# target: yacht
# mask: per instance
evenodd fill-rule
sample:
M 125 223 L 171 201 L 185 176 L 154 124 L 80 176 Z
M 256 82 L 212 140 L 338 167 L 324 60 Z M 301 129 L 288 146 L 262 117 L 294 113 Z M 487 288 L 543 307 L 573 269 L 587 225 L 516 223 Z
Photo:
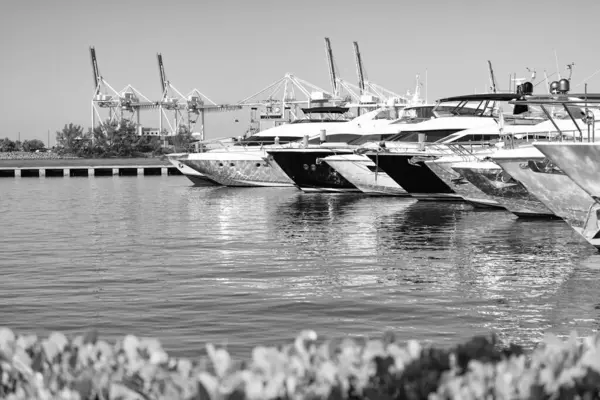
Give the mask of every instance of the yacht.
M 409 196 L 407 192 L 391 178 L 368 157 L 362 153 L 370 148 L 376 148 L 378 142 L 366 141 L 372 138 L 366 136 L 351 143 L 360 146 L 350 154 L 339 154 L 327 156 L 322 160 L 349 182 L 364 193 L 374 195 Z M 402 116 L 390 125 L 405 124 L 414 124 L 428 120 L 434 117 L 433 110 L 433 105 L 424 104 L 419 106 L 407 107 L 402 111 Z M 400 139 L 403 135 L 394 135 L 393 137 Z M 386 140 L 391 140 L 391 137 Z
M 528 145 L 533 140 L 548 140 L 553 134 L 553 123 L 547 120 L 536 125 L 508 126 L 504 127 L 501 141 L 497 141 L 493 146 L 478 146 L 475 152 L 470 146 L 460 145 L 452 145 L 453 137 L 441 141 L 449 147 L 453 154 L 433 156 L 423 162 L 441 180 L 464 200 L 476 207 L 505 208 L 498 200 L 478 188 L 458 173 L 452 168 L 455 163 L 468 162 L 475 162 L 487 159 L 505 146 L 506 137 L 511 136 L 510 145 L 515 146 Z M 486 130 L 479 130 L 471 129 L 462 133 L 476 133 L 487 134 Z
M 401 140 L 385 142 L 375 150 L 366 152 L 367 156 L 413 197 L 423 200 L 463 200 L 462 196 L 431 170 L 424 162 L 446 155 L 454 155 L 447 145 L 460 145 L 469 152 L 486 151 L 508 131 L 527 131 L 533 126 L 547 120 L 545 116 L 525 106 L 512 107 L 512 112 L 503 113 L 503 107 L 509 108 L 508 102 L 523 95 L 519 93 L 495 93 L 458 96 L 438 100 L 433 111 L 436 118 L 410 126 L 409 131 L 404 131 L 405 136 Z
M 539 149 L 564 147 L 589 148 L 589 143 L 584 143 L 589 132 L 591 137 L 596 137 L 595 122 L 600 115 L 598 108 L 584 108 L 583 98 L 572 94 L 567 96 L 548 96 L 544 98 L 526 99 L 520 102 L 530 104 L 561 104 L 566 112 L 558 113 L 549 113 L 556 130 L 556 136 L 560 137 L 560 142 L 549 143 L 535 142 L 530 146 L 503 150 L 492 156 L 492 160 L 524 185 L 526 189 L 558 216 L 566 222 L 579 234 L 593 246 L 600 249 L 600 205 L 593 196 L 580 186 L 563 171 L 561 165 L 570 169 L 575 165 L 581 165 L 580 169 L 587 173 L 590 169 L 587 163 L 589 154 L 580 154 L 576 157 L 560 160 L 560 165 Z M 597 181 L 597 174 L 593 180 Z
M 600 202 L 600 143 L 594 142 L 565 142 L 541 143 L 534 143 L 533 146 L 546 156 L 549 160 L 590 196 Z
M 189 153 L 171 153 L 166 156 L 167 160 L 176 168 L 196 186 L 200 187 L 209 186 L 220 186 L 220 184 L 201 173 L 188 166 L 184 165 L 181 161 L 187 158 Z
M 596 237 L 600 231 L 599 222 L 596 210 L 600 209 L 600 205 L 588 194 L 576 184 L 556 166 L 549 162 L 545 155 L 533 146 L 525 147 L 500 151 L 491 157 L 502 169 L 517 180 L 534 196 L 556 215 L 564 220 L 578 233 L 591 244 L 600 249 L 600 235 Z
M 555 181 L 561 181 L 561 172 L 555 168 L 546 168 L 543 155 L 534 148 L 545 141 L 571 141 L 583 138 L 584 125 L 580 118 L 586 114 L 582 108 L 565 103 L 566 99 L 577 99 L 581 103 L 582 95 L 565 94 L 568 89 L 568 80 L 552 83 L 552 87 L 562 87 L 565 91 L 549 95 L 529 96 L 511 101 L 516 106 L 540 107 L 550 119 L 535 126 L 527 134 L 513 135 L 514 139 L 509 142 L 508 148 L 491 155 L 485 163 L 453 164 L 451 167 L 461 173 L 461 177 L 472 183 L 510 211 L 519 216 L 547 216 L 565 219 L 569 224 L 582 225 L 584 224 L 575 220 L 579 219 L 576 203 L 585 204 L 589 199 L 574 200 L 572 196 L 578 197 L 582 194 L 565 181 L 563 187 Z M 570 198 L 574 205 L 562 204 L 565 198 Z M 562 107 L 555 107 L 557 98 L 563 101 Z M 540 175 L 544 171 L 548 172 L 547 176 Z M 503 168 L 501 173 L 497 168 Z M 571 211 L 565 210 L 572 207 Z
M 480 161 L 469 161 L 452 164 L 452 168 L 465 179 L 492 198 L 509 211 L 519 217 L 526 218 L 538 217 L 549 218 L 558 218 L 555 214 L 533 195 L 518 181 L 504 171 L 499 165 L 492 161 L 484 160 Z
M 348 124 L 361 123 L 369 124 L 368 116 L 363 116 L 352 119 L 348 107 L 332 106 L 320 106 L 301 109 L 306 117 L 261 131 L 232 145 L 202 153 L 191 153 L 180 162 L 220 184 L 227 186 L 255 186 L 290 187 L 294 184 L 278 166 L 267 159 L 266 149 L 280 147 L 301 139 L 306 135 L 313 137 L 317 136 L 322 130 L 329 132 L 336 132 L 347 129 Z
M 386 121 L 374 126 L 365 126 L 364 124 L 348 126 L 346 131 L 330 135 L 325 132 L 322 136 L 282 148 L 272 148 L 268 150 L 269 159 L 277 163 L 298 188 L 306 192 L 361 192 L 359 188 L 347 179 L 337 169 L 327 162 L 328 157 L 354 156 L 354 151 L 364 144 L 390 140 L 398 135 L 404 129 L 404 125 L 415 118 L 410 116 L 421 116 L 431 111 L 432 105 L 405 106 L 399 119 L 392 119 L 388 118 L 389 109 L 385 108 L 373 111 L 376 120 Z
M 589 94 L 570 94 L 565 98 L 558 97 L 552 100 L 552 104 L 558 104 L 564 107 L 577 106 L 583 111 L 584 115 L 578 115 L 584 124 L 576 134 L 574 141 L 564 141 L 549 143 L 534 143 L 534 147 L 541 151 L 544 155 L 575 183 L 594 199 L 600 201 L 600 164 L 600 143 L 595 142 L 597 136 L 596 122 L 598 118 L 600 105 L 600 94 Z
M 456 153 L 456 154 L 444 156 L 427 160 L 423 163 L 449 187 L 466 201 L 476 207 L 489 208 L 497 208 L 504 209 L 504 207 L 495 199 L 482 191 L 455 171 L 452 167 L 455 164 L 463 162 L 472 162 L 479 161 L 484 157 L 480 154 L 475 154 L 471 153 L 465 154 Z

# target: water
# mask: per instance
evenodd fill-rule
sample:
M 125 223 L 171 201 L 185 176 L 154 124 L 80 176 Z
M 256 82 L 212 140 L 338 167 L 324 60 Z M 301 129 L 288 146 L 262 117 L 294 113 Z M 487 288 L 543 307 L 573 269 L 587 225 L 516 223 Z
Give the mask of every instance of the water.
M 322 337 L 353 335 L 377 336 L 391 329 L 402 339 L 417 339 L 445 346 L 463 341 L 476 334 L 496 332 L 502 340 L 533 346 L 547 332 L 565 335 L 575 328 L 581 336 L 597 331 L 600 324 L 600 255 L 562 221 L 521 221 L 508 212 L 475 210 L 468 205 L 346 194 L 305 194 L 292 188 L 193 188 L 185 177 L 109 177 L 103 178 L 0 179 L 0 324 L 19 330 L 45 334 L 53 330 L 80 333 L 96 327 L 104 338 L 115 339 L 127 333 L 160 338 L 167 350 L 177 355 L 197 356 L 206 342 L 225 345 L 238 356 L 245 357 L 254 345 L 288 342 L 302 329 L 313 328 Z

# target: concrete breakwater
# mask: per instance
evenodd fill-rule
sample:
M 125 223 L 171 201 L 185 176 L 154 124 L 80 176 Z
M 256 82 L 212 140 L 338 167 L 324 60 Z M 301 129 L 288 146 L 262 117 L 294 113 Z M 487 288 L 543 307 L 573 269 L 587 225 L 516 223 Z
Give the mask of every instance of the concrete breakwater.
M 35 177 L 82 177 L 105 176 L 136 176 L 140 175 L 149 176 L 166 175 L 164 176 L 181 175 L 180 171 L 163 158 L 109 158 L 95 159 L 73 158 L 49 158 L 47 159 L 0 159 L 0 178 Z

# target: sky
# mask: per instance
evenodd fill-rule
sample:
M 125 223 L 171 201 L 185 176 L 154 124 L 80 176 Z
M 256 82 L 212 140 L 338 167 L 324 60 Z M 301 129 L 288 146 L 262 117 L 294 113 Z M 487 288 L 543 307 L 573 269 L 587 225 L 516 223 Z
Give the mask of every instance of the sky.
M 527 67 L 537 70 L 536 84 L 543 79 L 543 70 L 553 74 L 558 68 L 564 74 L 566 64 L 574 62 L 572 91 L 583 91 L 582 81 L 600 69 L 600 57 L 595 45 L 600 4 L 599 0 L 545 1 L 422 0 L 418 1 L 391 0 L 347 1 L 189 0 L 3 0 L 0 6 L 0 86 L 3 90 L 0 107 L 3 122 L 0 137 L 48 140 L 54 145 L 55 133 L 68 123 L 91 127 L 91 100 L 94 89 L 89 46 L 95 46 L 101 75 L 117 91 L 130 84 L 152 100 L 159 100 L 161 92 L 156 53 L 162 53 L 167 77 L 184 95 L 195 88 L 217 103 L 236 103 L 289 73 L 330 91 L 324 37 L 330 37 L 335 62 L 343 79 L 357 84 L 352 41 L 358 41 L 369 80 L 401 94 L 414 89 L 416 75 L 420 74 L 423 83 L 427 70 L 427 87 L 421 91 L 431 102 L 437 98 L 485 91 L 489 85 L 487 60 L 491 60 L 500 90 L 508 89 L 509 73 L 528 78 Z M 247 129 L 249 109 L 234 112 L 206 114 L 206 138 L 239 136 Z M 142 112 L 142 125 L 158 127 L 156 111 Z M 589 92 L 600 92 L 599 73 L 587 81 Z M 541 83 L 535 91 L 545 92 Z

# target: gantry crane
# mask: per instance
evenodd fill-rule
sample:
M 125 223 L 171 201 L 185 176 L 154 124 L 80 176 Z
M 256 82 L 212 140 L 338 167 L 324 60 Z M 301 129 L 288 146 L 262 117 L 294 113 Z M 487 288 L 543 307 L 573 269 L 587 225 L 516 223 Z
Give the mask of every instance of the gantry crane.
M 180 129 L 184 126 L 191 132 L 193 131 L 199 119 L 199 139 L 203 141 L 205 137 L 205 131 L 204 116 L 205 112 L 226 111 L 238 110 L 242 108 L 240 105 L 223 104 L 219 105 L 200 92 L 198 89 L 194 89 L 186 95 L 184 95 L 172 85 L 166 76 L 162 55 L 163 54 L 159 53 L 157 55 L 162 93 L 159 103 L 159 131 L 163 136 L 163 120 L 165 120 L 169 129 L 167 135 L 175 135 L 179 133 Z M 172 112 L 172 117 L 169 119 L 168 112 Z
M 362 59 L 358 44 L 355 40 L 353 43 L 358 81 L 358 87 L 360 91 L 360 96 L 357 107 L 370 107 L 393 106 L 403 106 L 410 102 L 414 102 L 414 94 L 412 100 L 407 96 L 403 96 L 368 80 L 367 74 Z
M 253 133 L 274 126 L 292 121 L 301 117 L 299 108 L 303 105 L 310 108 L 313 104 L 322 105 L 334 98 L 333 94 L 290 73 L 286 73 L 283 77 L 270 84 L 261 90 L 235 104 L 250 108 L 251 112 L 250 119 L 250 127 L 247 133 Z
M 491 62 L 492 61 L 488 60 L 488 64 L 490 77 L 490 89 L 492 92 L 493 93 L 497 93 L 497 86 L 495 77 Z
M 94 92 L 91 103 L 91 108 L 92 130 L 98 125 L 106 133 L 106 125 L 116 125 L 117 129 L 125 122 L 134 123 L 139 130 L 141 128 L 140 121 L 140 110 L 153 109 L 158 107 L 158 103 L 151 100 L 142 94 L 131 85 L 127 85 L 124 89 L 119 92 L 114 89 L 100 74 L 97 61 L 95 48 L 90 45 L 90 53 L 93 72 L 94 84 Z M 101 114 L 101 110 L 108 110 L 108 116 L 104 117 Z
M 361 89 L 355 85 L 342 79 L 338 71 L 337 65 L 334 60 L 330 39 L 325 36 L 325 42 L 326 58 L 329 72 L 330 80 L 333 96 L 332 101 L 341 104 L 355 104 L 359 103 Z

